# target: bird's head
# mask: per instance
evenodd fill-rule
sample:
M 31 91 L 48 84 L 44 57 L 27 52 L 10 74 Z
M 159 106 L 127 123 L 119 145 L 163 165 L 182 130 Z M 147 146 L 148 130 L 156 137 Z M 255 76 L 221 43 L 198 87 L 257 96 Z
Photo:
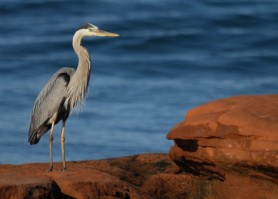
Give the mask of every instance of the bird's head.
M 92 24 L 88 23 L 89 24 L 86 24 L 80 27 L 77 31 L 79 32 L 84 36 L 95 36 L 112 37 L 116 37 L 120 35 L 114 33 L 108 32 L 101 30 L 96 26 Z

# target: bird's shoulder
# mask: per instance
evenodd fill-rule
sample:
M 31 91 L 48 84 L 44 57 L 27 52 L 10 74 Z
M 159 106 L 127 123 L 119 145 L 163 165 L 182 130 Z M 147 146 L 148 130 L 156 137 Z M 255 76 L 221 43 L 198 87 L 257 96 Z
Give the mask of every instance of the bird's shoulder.
M 33 109 L 33 113 L 38 109 L 43 106 L 49 104 L 47 103 L 55 104 L 59 105 L 63 99 L 66 91 L 66 86 L 69 82 L 71 77 L 74 73 L 75 69 L 67 67 L 63 67 L 53 74 L 52 76 L 40 92 L 35 101 Z
M 48 84 L 52 84 L 50 83 L 55 82 L 56 79 L 61 77 L 66 81 L 64 82 L 68 83 L 72 75 L 74 74 L 75 70 L 76 69 L 68 67 L 65 67 L 61 68 L 53 74 L 49 81 L 48 81 L 46 85 Z
M 52 77 L 57 77 L 61 75 L 62 74 L 66 74 L 70 76 L 72 76 L 75 71 L 75 69 L 74 68 L 66 67 L 62 67 L 64 68 L 60 68 Z

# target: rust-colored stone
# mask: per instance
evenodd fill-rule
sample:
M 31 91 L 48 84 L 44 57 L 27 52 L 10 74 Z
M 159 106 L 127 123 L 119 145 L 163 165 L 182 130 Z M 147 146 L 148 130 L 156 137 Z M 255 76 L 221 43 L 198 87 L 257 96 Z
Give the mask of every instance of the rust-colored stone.
M 139 198 L 146 199 L 152 198 L 153 194 L 141 190 L 142 185 L 151 177 L 162 173 L 170 175 L 178 172 L 179 168 L 170 160 L 167 154 L 145 154 L 113 159 L 90 161 L 68 162 L 68 171 L 55 170 L 51 172 L 48 171 L 48 164 L 35 164 L 13 165 L 0 165 L 0 199 L 13 198 L 40 199 L 44 198 L 55 199 L 71 199 L 75 198 L 82 199 L 92 199 L 96 198 L 101 199 L 110 198 L 135 199 Z M 55 169 L 61 169 L 61 163 L 54 164 Z M 165 194 L 172 194 L 176 191 L 168 189 Z
M 209 194 L 205 191 L 207 198 L 277 198 L 278 192 L 278 95 L 262 95 L 258 96 L 240 96 L 223 99 L 211 102 L 190 110 L 187 114 L 185 120 L 172 129 L 166 137 L 175 141 L 175 145 L 171 149 L 169 153 L 172 160 L 186 173 L 196 176 L 196 183 L 205 183 L 205 187 L 213 191 Z M 225 191 L 219 191 L 221 187 Z

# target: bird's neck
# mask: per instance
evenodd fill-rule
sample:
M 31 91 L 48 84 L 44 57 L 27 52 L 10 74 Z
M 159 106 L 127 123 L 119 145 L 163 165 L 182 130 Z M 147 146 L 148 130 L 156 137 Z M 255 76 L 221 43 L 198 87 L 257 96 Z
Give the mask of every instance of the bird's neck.
M 74 49 L 78 57 L 78 65 L 76 69 L 75 75 L 79 75 L 84 78 L 85 76 L 89 76 L 90 75 L 91 63 L 90 56 L 86 48 L 80 45 L 74 47 Z
M 74 50 L 78 57 L 79 62 L 77 67 L 76 72 L 78 72 L 80 71 L 81 73 L 88 72 L 89 74 L 90 70 L 90 57 L 88 52 L 86 48 L 81 45 L 82 35 L 78 34 L 75 34 L 73 38 L 73 46 Z
M 75 34 L 73 38 L 73 46 L 74 50 L 78 57 L 78 65 L 75 72 L 72 76 L 68 85 L 68 97 L 69 99 L 68 104 L 72 110 L 74 106 L 81 102 L 85 97 L 87 90 L 90 78 L 90 71 L 91 67 L 90 66 L 90 57 L 88 51 L 81 45 L 82 35 Z

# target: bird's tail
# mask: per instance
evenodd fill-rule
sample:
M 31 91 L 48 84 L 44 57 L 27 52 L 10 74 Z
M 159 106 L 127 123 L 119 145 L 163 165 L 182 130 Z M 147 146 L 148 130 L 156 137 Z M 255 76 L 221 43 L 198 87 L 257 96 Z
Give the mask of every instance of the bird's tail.
M 32 133 L 32 136 L 29 137 L 28 142 L 32 145 L 33 144 L 37 144 L 39 142 L 40 138 L 37 134 L 36 132 Z
M 49 130 L 49 127 L 45 125 L 40 126 L 38 129 L 33 130 L 30 128 L 29 132 L 28 141 L 31 145 L 33 144 L 37 144 L 42 136 L 43 135 Z

